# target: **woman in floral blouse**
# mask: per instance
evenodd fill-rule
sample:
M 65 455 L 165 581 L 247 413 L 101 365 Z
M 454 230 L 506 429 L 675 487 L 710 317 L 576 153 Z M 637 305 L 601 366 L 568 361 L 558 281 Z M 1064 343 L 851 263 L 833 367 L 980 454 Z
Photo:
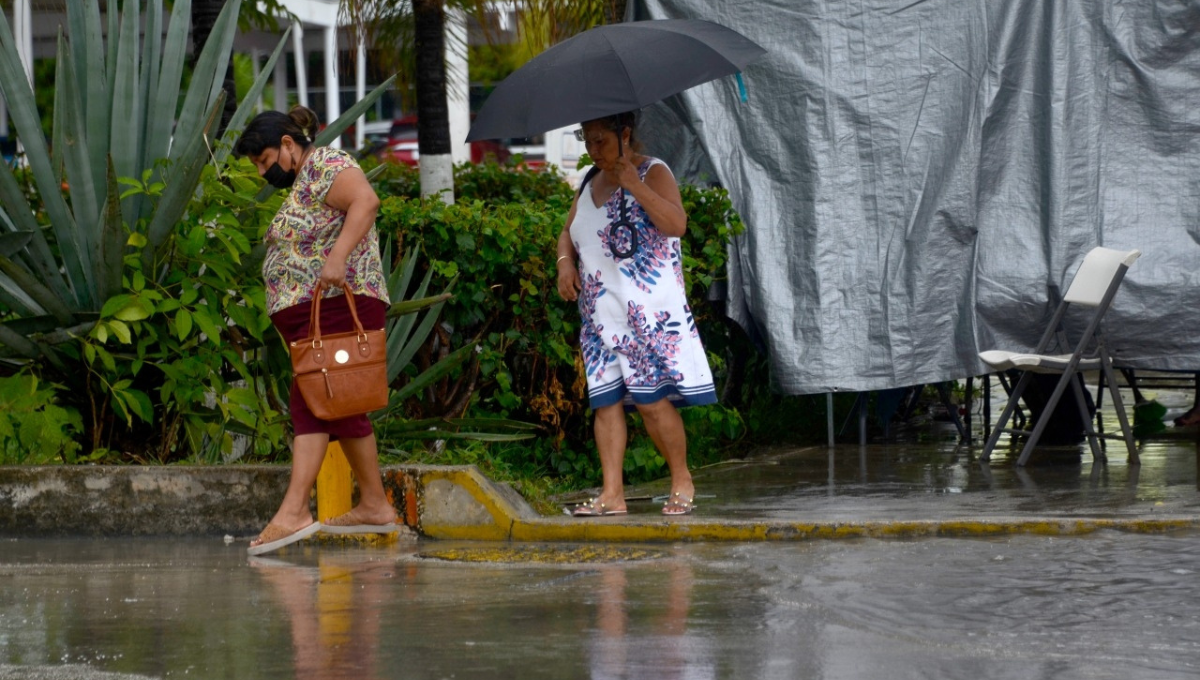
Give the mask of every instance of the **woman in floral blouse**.
M 595 164 L 573 204 L 557 246 L 558 290 L 565 300 L 578 300 L 582 318 L 581 344 L 603 478 L 601 494 L 568 512 L 575 516 L 601 516 L 626 514 L 622 474 L 627 435 L 625 411 L 635 409 L 642 415 L 649 434 L 669 466 L 672 486 L 662 511 L 664 515 L 686 515 L 693 510 L 694 487 L 686 461 L 686 434 L 677 407 L 715 403 L 716 399 L 710 368 L 685 295 L 680 239 L 688 224 L 675 177 L 661 160 L 640 154 L 634 135 L 634 114 L 627 113 L 583 123 L 579 135 Z
M 356 309 L 365 329 L 383 329 L 389 301 L 374 222 L 380 202 L 362 170 L 346 151 L 312 145 L 319 124 L 315 112 L 298 105 L 287 114 L 275 111 L 262 112 L 249 123 L 235 146 L 235 154 L 250 158 L 266 181 L 279 189 L 291 189 L 265 235 L 267 251 L 263 266 L 268 314 L 286 342 L 308 337 L 311 302 L 318 283 L 324 287 L 321 324 L 323 334 L 354 330 L 342 284 L 348 284 L 355 297 Z M 279 509 L 258 538 L 251 542 L 250 554 L 270 552 L 322 530 L 338 533 L 382 532 L 395 531 L 396 513 L 384 494 L 377 457 L 377 448 L 371 421 L 364 415 L 332 421 L 319 420 L 308 408 L 294 383 L 290 394 L 290 411 L 294 431 L 292 472 L 289 485 Z M 321 524 L 313 519 L 308 502 L 330 440 L 338 440 L 358 481 L 361 501 L 350 512 Z

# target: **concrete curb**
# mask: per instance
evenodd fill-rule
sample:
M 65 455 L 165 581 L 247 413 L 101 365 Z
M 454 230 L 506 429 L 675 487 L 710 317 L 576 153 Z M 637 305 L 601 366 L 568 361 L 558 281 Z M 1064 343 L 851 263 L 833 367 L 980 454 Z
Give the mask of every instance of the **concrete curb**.
M 383 471 L 385 488 L 407 526 L 430 538 L 491 541 L 565 542 L 776 541 L 849 538 L 980 537 L 1020 534 L 1067 536 L 1110 530 L 1149 533 L 1200 529 L 1200 517 L 1069 518 L 1043 517 L 842 522 L 798 522 L 782 520 L 713 519 L 701 516 L 665 518 L 638 515 L 607 518 L 540 517 L 510 486 L 494 483 L 473 466 L 410 466 L 387 466 Z M 256 534 L 272 515 L 288 481 L 288 466 L 148 467 L 58 466 L 54 467 L 0 467 L 0 536 L 114 536 Z

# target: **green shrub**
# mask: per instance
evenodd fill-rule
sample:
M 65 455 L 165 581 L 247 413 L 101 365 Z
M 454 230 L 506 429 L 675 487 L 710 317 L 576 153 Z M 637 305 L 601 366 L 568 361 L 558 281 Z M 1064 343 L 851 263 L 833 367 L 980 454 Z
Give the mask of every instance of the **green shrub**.
M 553 168 L 533 169 L 512 162 L 501 164 L 491 161 L 481 163 L 464 163 L 454 166 L 455 200 L 466 202 L 483 201 L 489 204 L 524 203 L 548 202 L 552 197 L 571 199 L 571 190 Z M 365 172 L 383 166 L 371 180 L 381 197 L 420 198 L 420 177 L 417 169 L 401 163 L 381 162 L 372 155 L 359 159 Z
M 444 307 L 441 346 L 458 346 L 477 337 L 480 349 L 472 365 L 428 390 L 409 405 L 411 416 L 495 415 L 538 423 L 545 435 L 525 448 L 529 460 L 546 473 L 585 484 L 599 481 L 600 469 L 591 432 L 585 383 L 578 353 L 579 314 L 575 303 L 563 301 L 557 293 L 556 243 L 574 195 L 566 183 L 542 172 L 485 164 L 455 169 L 461 192 L 455 205 L 403 196 L 385 197 L 377 223 L 381 231 L 407 246 L 420 243 L 426 264 L 439 276 L 456 279 L 455 298 Z M 685 275 L 695 317 L 718 379 L 722 379 L 729 329 L 718 309 L 706 301 L 709 286 L 724 278 L 727 239 L 744 229 L 724 189 L 683 186 L 681 191 L 690 226 L 683 242 Z M 694 460 L 701 464 L 719 459 L 728 446 L 745 435 L 744 420 L 738 410 L 715 406 L 684 410 Z M 665 463 L 633 416 L 626 470 L 631 484 L 656 478 L 665 472 Z
M 61 386 L 39 382 L 36 377 L 26 374 L 0 378 L 0 465 L 23 464 L 34 465 L 54 463 L 75 463 L 81 447 L 75 438 L 82 430 L 82 419 L 78 411 L 58 404 Z
M 464 164 L 454 167 L 456 197 L 461 199 L 483 201 L 491 204 L 514 203 L 544 203 L 554 199 L 565 199 L 569 201 L 572 195 L 570 187 L 563 181 L 555 168 L 531 169 L 511 163 L 503 164 L 487 162 L 478 164 Z

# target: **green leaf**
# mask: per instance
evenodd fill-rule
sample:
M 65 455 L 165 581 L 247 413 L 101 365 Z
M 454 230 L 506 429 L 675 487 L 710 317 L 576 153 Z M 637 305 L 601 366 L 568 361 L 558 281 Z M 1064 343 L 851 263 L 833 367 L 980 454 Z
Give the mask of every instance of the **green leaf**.
M 142 165 L 148 169 L 159 159 L 169 157 L 172 128 L 179 100 L 179 94 L 184 66 L 190 41 L 188 37 L 192 0 L 175 0 L 162 49 L 159 72 L 154 80 L 154 90 L 148 102 L 152 112 L 170 112 L 172 115 L 152 115 L 147 118 L 145 128 L 145 145 Z
M 134 177 L 140 174 L 141 147 L 143 143 L 142 124 L 144 112 L 140 90 L 138 64 L 138 51 L 141 28 L 137 2 L 125 2 L 123 6 L 122 19 L 116 59 L 113 86 L 110 157 L 117 176 Z M 140 198 L 136 196 L 125 199 L 122 212 L 132 217 L 140 214 Z
M 287 43 L 292 30 L 290 25 L 284 32 L 277 45 L 249 90 L 243 96 L 242 102 L 230 120 L 219 148 L 215 150 L 215 163 L 219 165 L 225 162 L 251 114 L 261 93 L 274 72 L 276 63 Z
M 107 325 L 110 330 L 115 334 L 120 342 L 124 344 L 130 344 L 132 341 L 131 333 L 128 325 L 118 320 L 111 320 L 101 325 Z
M 170 158 L 177 165 L 192 156 L 192 143 L 197 142 L 206 156 L 208 152 L 202 138 L 206 131 L 210 131 L 216 127 L 204 121 L 211 118 L 209 112 L 219 96 L 223 95 L 221 89 L 230 48 L 236 28 L 236 18 L 240 9 L 241 0 L 232 0 L 225 3 L 199 56 L 196 60 L 174 132 L 174 141 Z M 157 246 L 158 241 L 152 235 L 150 239 Z
M 429 297 L 419 299 L 405 300 L 392 304 L 389 308 L 386 315 L 389 318 L 394 318 L 417 312 L 434 306 L 453 298 L 452 293 L 441 293 L 441 294 Z
M 217 344 L 221 344 L 221 332 L 220 328 L 209 316 L 210 312 L 201 307 L 197 307 L 192 314 L 193 320 L 200 329 L 207 337 L 210 342 Z
M 130 389 L 125 392 L 130 397 L 129 403 L 135 414 L 144 421 L 148 423 L 153 422 L 153 407 L 148 395 L 141 391 L 136 389 Z
M 62 148 L 55 151 L 63 154 L 66 176 L 71 188 L 71 203 L 74 209 L 76 222 L 80 227 L 78 235 L 82 240 L 85 251 L 89 252 L 95 248 L 95 235 L 100 231 L 95 227 L 102 217 L 97 190 L 97 183 L 91 171 L 86 134 L 86 112 L 77 93 L 77 82 L 73 67 L 73 60 L 67 57 L 67 45 L 60 26 L 58 41 L 55 86 L 55 114 L 61 113 L 62 130 L 55 133 L 61 133 Z
M 203 134 L 215 127 L 225 98 L 222 92 L 217 98 L 210 110 L 206 123 L 198 135 L 190 138 L 176 136 L 176 144 L 186 147 L 178 155 L 173 168 L 175 175 L 172 181 L 164 191 L 146 232 L 149 242 L 144 257 L 147 261 L 164 243 L 171 229 L 182 217 L 195 190 L 207 158 L 208 151 L 203 139 Z
M 133 301 L 133 296 L 126 294 L 120 294 L 108 299 L 105 303 L 101 311 L 101 318 L 106 318 L 114 316 L 117 312 L 128 306 Z
M 124 223 L 121 208 L 121 201 L 117 193 L 115 168 L 110 159 L 107 164 L 106 185 L 108 189 L 99 237 L 99 253 L 98 264 L 100 268 L 100 274 L 98 282 L 98 299 L 104 299 L 120 291 L 125 250 Z
M 475 344 L 471 343 L 451 353 L 423 372 L 403 387 L 393 392 L 389 402 L 389 408 L 397 406 L 405 400 L 433 382 L 452 371 L 464 362 L 475 350 Z
M 191 332 L 192 326 L 192 316 L 187 309 L 180 309 L 176 314 L 174 319 L 177 337 L 181 340 L 185 339 Z
M 92 289 L 90 258 L 78 233 L 78 228 L 62 194 L 60 180 L 47 147 L 36 102 L 15 44 L 7 19 L 0 12 L 0 90 L 4 95 L 10 116 L 16 129 L 16 134 L 26 149 L 26 159 L 32 172 L 47 215 L 56 237 L 74 294 L 74 302 L 85 308 L 92 306 Z

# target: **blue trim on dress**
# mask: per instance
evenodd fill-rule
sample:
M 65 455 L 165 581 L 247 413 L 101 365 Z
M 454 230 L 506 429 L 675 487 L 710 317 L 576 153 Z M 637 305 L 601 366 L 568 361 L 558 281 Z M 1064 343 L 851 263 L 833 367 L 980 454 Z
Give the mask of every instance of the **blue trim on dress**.
M 635 411 L 637 404 L 649 405 L 664 399 L 668 399 L 676 408 L 714 404 L 718 401 L 714 385 L 709 384 L 682 389 L 672 382 L 663 383 L 655 387 L 647 387 L 631 388 L 619 380 L 604 386 L 601 390 L 589 392 L 589 406 L 594 410 L 624 402 L 627 411 Z

